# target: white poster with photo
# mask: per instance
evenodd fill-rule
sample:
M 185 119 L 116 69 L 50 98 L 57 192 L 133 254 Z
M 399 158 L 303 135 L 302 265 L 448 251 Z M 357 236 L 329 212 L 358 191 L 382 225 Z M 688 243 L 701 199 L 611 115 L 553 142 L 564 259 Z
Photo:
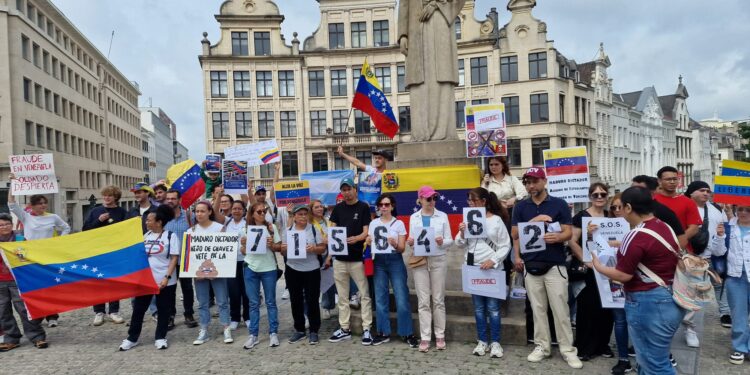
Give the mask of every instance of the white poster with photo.
M 236 274 L 237 253 L 239 244 L 239 234 L 235 233 L 210 233 L 190 234 L 186 233 L 183 238 L 180 270 L 179 274 L 181 278 L 234 278 Z
M 625 299 L 624 284 L 611 280 L 594 269 L 598 290 L 603 308 L 624 308 Z M 598 253 L 600 263 L 609 267 L 616 267 L 617 262 L 616 257 L 616 250 L 609 249 Z
M 610 245 L 616 242 L 621 242 L 626 234 L 630 231 L 630 227 L 627 221 L 623 218 L 584 217 L 582 220 L 582 226 L 583 262 L 592 262 L 591 253 L 591 247 L 595 245 L 599 253 L 604 250 L 616 250 Z M 598 228 L 591 234 L 587 236 L 589 224 L 595 224 Z
M 471 266 L 464 264 L 462 267 L 462 288 L 465 293 L 501 299 L 505 301 L 507 294 L 507 289 L 505 271 L 501 268 L 495 269 L 481 270 L 479 266 Z
M 520 251 L 522 254 L 529 253 L 538 252 L 546 250 L 546 244 L 544 240 L 545 228 L 545 222 L 528 222 L 526 223 L 518 223 L 518 227 L 520 247 Z
M 272 139 L 270 140 L 225 147 L 224 152 L 225 159 L 229 160 L 246 161 L 249 168 L 250 167 L 279 162 L 281 161 L 280 151 L 276 139 Z
M 59 188 L 54 168 L 53 154 L 31 154 L 27 155 L 9 155 L 10 171 L 17 177 L 11 181 L 11 186 L 13 195 L 53 194 L 58 193 Z

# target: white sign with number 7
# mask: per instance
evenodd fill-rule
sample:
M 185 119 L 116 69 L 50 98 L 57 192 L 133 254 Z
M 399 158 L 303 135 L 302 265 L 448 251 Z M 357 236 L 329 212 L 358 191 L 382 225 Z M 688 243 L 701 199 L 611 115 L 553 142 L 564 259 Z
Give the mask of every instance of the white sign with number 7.
M 416 227 L 413 235 L 414 243 L 413 247 L 415 256 L 437 256 L 444 255 L 445 251 L 439 248 L 435 239 L 435 230 L 431 227 Z
M 269 235 L 267 228 L 265 226 L 251 225 L 247 225 L 246 251 L 246 255 L 261 254 L 267 254 L 267 243 Z

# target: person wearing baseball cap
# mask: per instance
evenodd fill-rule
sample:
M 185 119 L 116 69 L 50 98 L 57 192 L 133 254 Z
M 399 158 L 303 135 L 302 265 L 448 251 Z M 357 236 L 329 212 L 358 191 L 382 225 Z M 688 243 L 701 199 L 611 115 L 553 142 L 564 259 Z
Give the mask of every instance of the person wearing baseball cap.
M 550 196 L 546 188 L 547 183 L 546 174 L 542 167 L 529 167 L 523 175 L 522 181 L 529 196 L 516 204 L 511 219 L 515 267 L 518 272 L 526 271 L 525 281 L 528 299 L 533 313 L 534 339 L 536 347 L 527 357 L 528 362 L 540 362 L 551 355 L 551 341 L 548 317 L 548 305 L 553 312 L 556 336 L 558 340 L 561 354 L 571 368 L 582 368 L 583 364 L 577 356 L 577 350 L 573 343 L 573 337 L 568 302 L 568 281 L 566 277 L 566 254 L 564 243 L 572 238 L 572 221 L 571 212 L 566 201 L 556 197 Z M 536 235 L 544 240 L 545 250 L 538 251 L 536 241 L 526 239 L 522 244 L 519 238 L 519 224 L 530 222 L 544 223 L 546 230 Z
M 138 182 L 129 190 L 134 193 L 138 206 L 134 207 L 128 211 L 127 218 L 141 217 L 142 221 L 142 228 L 144 235 L 147 231 L 146 222 L 149 213 L 155 212 L 156 207 L 151 203 L 151 199 L 155 197 L 155 191 L 145 182 Z
M 372 151 L 372 166 L 367 165 L 363 162 L 352 156 L 345 153 L 343 147 L 344 146 L 338 146 L 337 152 L 340 156 L 354 165 L 359 169 L 368 172 L 372 172 L 383 173 L 387 168 L 387 162 L 392 159 L 392 153 L 389 151 L 384 149 L 380 149 Z

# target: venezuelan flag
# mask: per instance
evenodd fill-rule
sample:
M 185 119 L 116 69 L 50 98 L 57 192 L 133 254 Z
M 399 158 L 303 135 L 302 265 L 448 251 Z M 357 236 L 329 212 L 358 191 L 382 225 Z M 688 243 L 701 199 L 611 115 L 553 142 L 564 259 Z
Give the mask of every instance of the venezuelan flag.
M 157 293 L 159 289 L 152 275 L 144 245 L 140 217 L 89 231 L 63 236 L 24 242 L 12 242 L 0 243 L 1 252 L 14 277 L 23 300 L 32 319 L 95 305 L 104 302 Z
M 367 114 L 371 117 L 375 126 L 380 132 L 393 139 L 399 130 L 398 123 L 393 113 L 393 110 L 379 84 L 376 77 L 372 72 L 366 59 L 363 65 L 352 105 L 353 108 L 358 109 Z
M 427 185 L 432 186 L 439 194 L 436 205 L 437 209 L 447 214 L 450 222 L 452 232 L 455 237 L 463 217 L 463 208 L 468 207 L 467 196 L 469 190 L 479 186 L 480 180 L 480 172 L 478 167 L 474 165 L 460 166 L 435 167 L 423 168 L 412 168 L 384 171 L 382 179 L 382 193 L 392 193 L 397 201 L 397 217 L 405 223 L 408 230 L 410 215 L 417 211 L 421 208 L 417 205 L 417 190 L 421 187 Z
M 723 159 L 722 162 L 722 166 L 721 175 L 724 176 L 747 177 L 750 177 L 750 163 L 732 160 Z
M 750 177 L 722 176 L 716 176 L 714 179 L 714 192 L 713 196 L 714 202 L 718 203 L 733 204 L 745 206 L 750 206 Z
M 274 148 L 264 152 L 260 155 L 260 158 L 263 164 L 267 164 L 280 161 L 280 155 L 279 150 L 278 148 Z
M 544 151 L 545 168 L 547 176 L 554 176 L 574 174 L 588 174 L 588 165 L 586 147 L 571 147 L 567 148 L 548 150 Z
M 181 206 L 186 209 L 202 196 L 205 191 L 205 183 L 200 175 L 201 169 L 195 161 L 189 159 L 180 163 L 171 166 L 167 171 L 166 182 L 171 188 L 180 191 L 181 195 Z

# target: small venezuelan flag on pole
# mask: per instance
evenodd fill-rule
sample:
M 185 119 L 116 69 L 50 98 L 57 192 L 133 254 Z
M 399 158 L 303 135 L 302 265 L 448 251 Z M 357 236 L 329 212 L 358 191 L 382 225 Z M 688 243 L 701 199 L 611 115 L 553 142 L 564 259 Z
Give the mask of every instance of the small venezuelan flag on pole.
M 393 139 L 399 130 L 398 123 L 393 113 L 393 110 L 379 84 L 376 77 L 372 72 L 366 59 L 363 65 L 352 105 L 352 108 L 360 110 L 370 116 L 375 126 L 380 132 Z

